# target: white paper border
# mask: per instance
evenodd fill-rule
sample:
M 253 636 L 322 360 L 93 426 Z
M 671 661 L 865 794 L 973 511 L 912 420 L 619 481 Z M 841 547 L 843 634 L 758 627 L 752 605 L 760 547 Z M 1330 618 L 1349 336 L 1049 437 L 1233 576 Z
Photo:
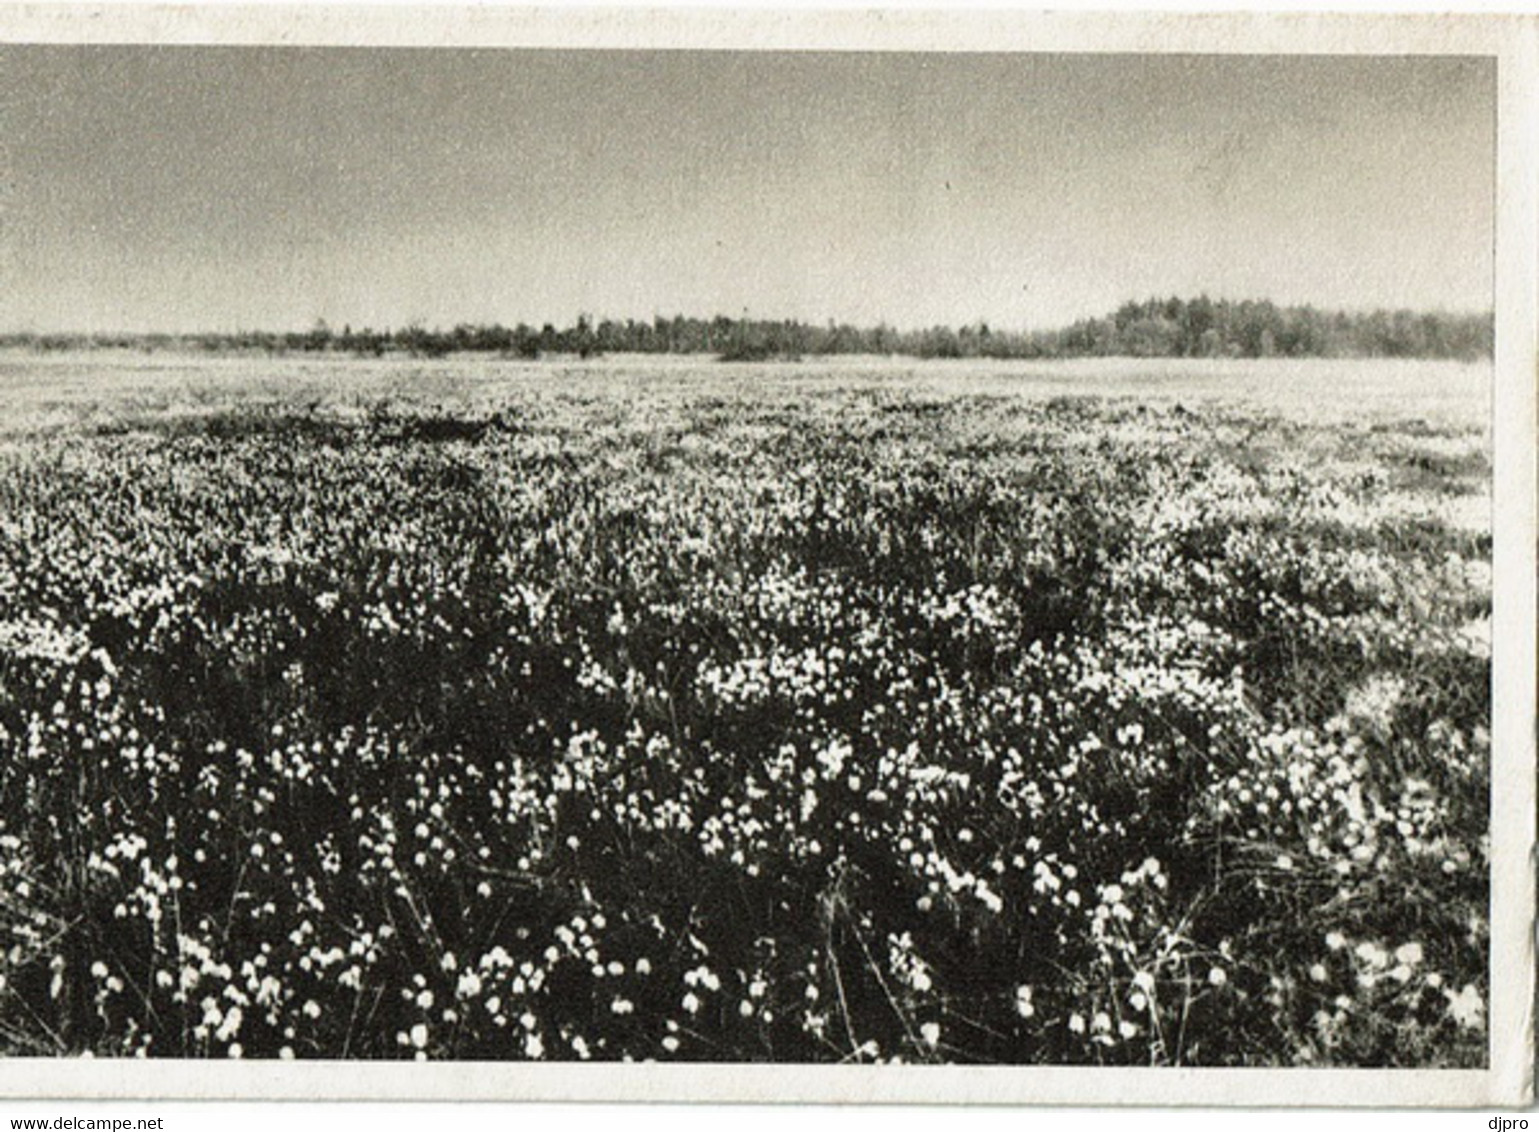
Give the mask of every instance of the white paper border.
M 1021 11 L 829 10 L 448 7 L 259 4 L 255 5 L 0 4 L 0 42 L 745 49 L 1291 54 L 1462 54 L 1495 56 L 1498 62 L 1494 574 L 1490 1062 L 1487 1070 L 1151 1069 L 578 1064 L 126 1061 L 27 1059 L 0 1060 L 0 1098 L 360 1099 L 969 1104 L 1481 1107 L 1530 1105 L 1533 1079 L 1535 763 L 1536 393 L 1539 367 L 1539 18 L 1514 15 Z

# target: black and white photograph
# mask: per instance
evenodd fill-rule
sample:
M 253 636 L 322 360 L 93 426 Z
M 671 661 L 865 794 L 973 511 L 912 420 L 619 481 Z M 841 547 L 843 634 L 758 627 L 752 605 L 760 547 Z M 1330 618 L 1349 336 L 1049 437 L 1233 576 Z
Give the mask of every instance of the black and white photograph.
M 475 1067 L 478 1095 L 611 1095 L 692 1097 L 698 1079 L 714 1099 L 833 1099 L 835 1088 L 927 1100 L 937 1079 L 1019 1101 L 1052 1069 L 1058 1098 L 1152 1097 L 1161 1070 L 1261 1070 L 1275 1103 L 1352 1102 L 1350 1071 L 1411 1070 L 1362 1103 L 1522 1103 L 1530 1087 L 1533 764 L 1533 334 L 1532 161 L 1508 164 L 1514 39 L 1533 24 L 1340 17 L 1337 50 L 1251 17 L 1248 40 L 1062 42 L 1016 15 L 932 16 L 934 49 L 905 22 L 845 13 L 824 38 L 712 12 L 656 23 L 731 34 L 588 36 L 598 17 L 507 15 L 413 43 L 407 17 L 377 9 L 350 41 L 343 18 L 274 8 L 253 37 L 216 12 L 118 9 L 104 25 L 46 6 L 0 12 L 0 1076 L 24 1066 L 55 1092 L 200 1094 L 200 1079 L 246 1095 L 357 1095 L 358 1085 L 447 1098 Z

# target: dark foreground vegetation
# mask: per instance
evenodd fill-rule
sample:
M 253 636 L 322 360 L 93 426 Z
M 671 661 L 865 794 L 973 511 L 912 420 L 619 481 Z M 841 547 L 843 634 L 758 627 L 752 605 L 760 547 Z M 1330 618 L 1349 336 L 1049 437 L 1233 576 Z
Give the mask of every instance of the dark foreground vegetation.
M 551 354 L 655 353 L 720 355 L 723 359 L 745 361 L 849 354 L 902 355 L 936 358 L 1038 359 L 1113 356 L 1164 357 L 1380 357 L 1472 360 L 1492 353 L 1493 331 L 1491 316 L 1402 311 L 1361 313 L 1328 312 L 1309 307 L 1279 307 L 1269 302 L 1212 301 L 1204 297 L 1192 300 L 1175 298 L 1126 303 L 1111 316 L 1080 321 L 1062 330 L 1024 332 L 994 330 L 986 324 L 901 331 L 886 326 L 859 328 L 844 324 L 817 326 L 792 320 L 657 318 L 650 322 L 580 319 L 570 328 L 462 324 L 451 329 L 335 330 L 321 323 L 306 332 L 176 335 L 4 335 L 0 345 L 48 350 L 105 347 L 210 351 L 327 352 L 373 356 L 400 354 L 434 357 L 472 351 L 532 359 Z
M 671 398 L 629 402 L 594 383 L 537 397 L 520 382 L 492 407 L 236 408 L 11 438 L 0 462 L 0 1033 L 7 1053 L 203 1057 L 928 1061 L 1145 1065 L 1481 1065 L 1486 1035 L 1489 537 L 1437 517 L 1490 475 L 1477 430 L 1292 424 L 1255 415 L 1073 399 L 921 396 L 900 387 L 751 396 L 707 379 Z

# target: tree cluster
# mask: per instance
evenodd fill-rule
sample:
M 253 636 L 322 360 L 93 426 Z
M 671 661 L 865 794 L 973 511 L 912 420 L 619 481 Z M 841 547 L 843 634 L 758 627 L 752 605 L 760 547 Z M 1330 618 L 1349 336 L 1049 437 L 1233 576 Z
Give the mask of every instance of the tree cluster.
M 144 349 L 187 348 L 216 352 L 336 352 L 367 356 L 400 355 L 438 357 L 456 353 L 490 353 L 512 358 L 617 353 L 713 355 L 732 362 L 850 354 L 905 355 L 926 358 L 1042 359 L 1108 356 L 1242 358 L 1293 357 L 1379 357 L 1471 360 L 1493 354 L 1494 329 L 1492 315 L 1410 311 L 1328 312 L 1309 306 L 1280 307 L 1269 301 L 1213 300 L 1205 296 L 1127 302 L 1109 316 L 1080 320 L 1065 328 L 1042 331 L 1000 331 L 984 323 L 900 331 L 882 323 L 874 327 L 718 316 L 708 319 L 682 316 L 596 321 L 584 314 L 567 328 L 463 324 L 444 330 L 413 325 L 397 330 L 333 330 L 322 321 L 303 333 L 243 332 L 188 335 L 3 335 L 0 345 L 48 350 L 111 347 Z

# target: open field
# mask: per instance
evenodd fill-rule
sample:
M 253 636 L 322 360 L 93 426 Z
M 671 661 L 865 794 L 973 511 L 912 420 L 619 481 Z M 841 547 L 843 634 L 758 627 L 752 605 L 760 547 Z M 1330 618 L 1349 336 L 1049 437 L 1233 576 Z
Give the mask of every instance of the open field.
M 387 399 L 476 410 L 498 407 L 512 392 L 537 397 L 569 391 L 572 382 L 601 386 L 605 396 L 653 401 L 710 394 L 730 398 L 896 389 L 916 395 L 998 394 L 1032 399 L 1060 395 L 1135 397 L 1151 405 L 1192 401 L 1236 404 L 1307 421 L 1350 423 L 1413 420 L 1482 431 L 1490 424 L 1490 365 L 1408 360 L 1233 360 L 1109 358 L 1045 362 L 915 360 L 908 358 L 834 357 L 809 362 L 730 364 L 664 355 L 629 355 L 584 361 L 530 362 L 473 355 L 442 360 L 370 360 L 341 357 L 200 356 L 188 353 L 83 352 L 74 354 L 0 350 L 0 430 L 109 422 L 138 413 L 184 414 L 243 406 L 358 408 Z
M 1479 1065 L 1486 1061 L 1490 552 L 1489 367 L 1439 363 L 1319 362 L 922 363 L 867 359 L 749 367 L 663 359 L 552 363 L 10 354 L 0 359 L 0 1034 L 9 1053 L 178 1056 L 682 1059 L 1154 1064 Z

